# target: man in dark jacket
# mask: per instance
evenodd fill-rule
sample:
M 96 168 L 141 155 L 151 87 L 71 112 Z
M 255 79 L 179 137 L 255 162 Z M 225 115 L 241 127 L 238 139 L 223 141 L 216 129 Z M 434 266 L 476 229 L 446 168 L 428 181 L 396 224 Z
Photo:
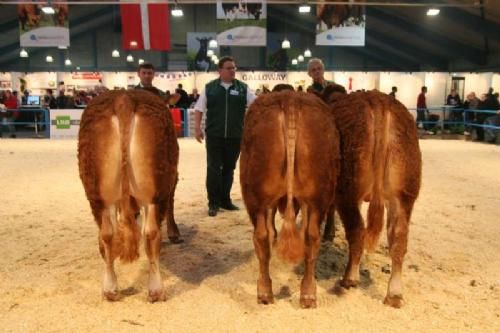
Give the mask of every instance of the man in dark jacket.
M 159 89 L 153 86 L 152 82 L 155 76 L 154 67 L 151 63 L 141 63 L 138 68 L 138 76 L 141 82 L 133 89 L 143 89 L 151 92 L 163 98 L 166 97 L 165 93 Z
M 195 134 L 197 141 L 201 143 L 204 137 L 201 127 L 202 114 L 206 113 L 205 127 L 207 158 L 207 173 L 206 184 L 208 195 L 208 216 L 216 216 L 219 208 L 227 210 L 238 210 L 239 208 L 232 203 L 230 196 L 234 172 L 240 151 L 240 145 L 243 129 L 243 124 L 246 108 L 255 98 L 254 94 L 245 83 L 235 79 L 236 66 L 232 57 L 222 57 L 218 64 L 219 78 L 207 83 L 195 106 Z

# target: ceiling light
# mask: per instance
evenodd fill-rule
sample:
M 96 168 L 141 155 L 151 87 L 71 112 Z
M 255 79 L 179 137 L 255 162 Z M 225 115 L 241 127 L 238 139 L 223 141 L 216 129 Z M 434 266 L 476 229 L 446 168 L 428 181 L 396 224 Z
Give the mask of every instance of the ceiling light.
M 171 14 L 173 15 L 171 16 L 178 17 L 182 17 L 183 15 L 183 10 L 180 8 L 176 6 L 172 9 Z
M 218 45 L 217 40 L 213 39 L 212 38 L 209 42 L 209 43 L 208 47 L 213 49 L 218 47 Z
M 112 51 L 112 56 L 113 58 L 117 58 L 121 56 L 120 55 L 119 51 L 115 49 L 115 50 Z
M 47 55 L 46 58 L 46 62 L 52 63 L 53 61 L 53 57 L 51 55 Z
M 281 46 L 282 49 L 289 49 L 291 45 L 290 46 L 290 41 L 286 38 L 285 38 L 282 43 Z
M 70 59 L 66 59 L 65 61 L 65 65 L 67 66 L 71 66 L 72 63 Z
M 43 14 L 44 13 L 50 15 L 51 15 L 55 14 L 55 12 L 54 8 L 50 5 L 50 3 L 47 4 L 42 7 Z
M 297 59 L 292 59 L 291 63 L 293 64 L 291 65 L 297 65 L 298 63 Z
M 427 16 L 435 16 L 439 14 L 440 12 L 440 10 L 436 8 L 429 8 L 427 12 Z
M 299 13 L 310 13 L 311 9 L 312 8 L 308 5 L 306 4 L 302 4 L 304 5 L 299 6 Z
M 133 40 L 131 41 L 130 41 L 129 45 L 132 47 L 137 47 L 138 45 L 137 41 Z
M 297 59 L 299 63 L 300 62 L 303 62 L 304 60 L 304 56 L 303 55 L 299 55 Z
M 210 57 L 212 57 L 214 55 L 214 51 L 212 50 L 208 50 L 207 52 L 207 56 Z
M 144 63 L 144 59 L 139 59 L 138 62 L 139 64 L 143 64 Z
M 304 52 L 304 57 L 308 58 L 312 56 L 311 51 L 308 49 L 307 48 Z
M 126 59 L 128 63 L 129 62 L 133 62 L 134 60 L 133 56 L 129 54 Z
M 22 58 L 27 58 L 28 56 L 28 52 L 24 49 L 23 48 L 20 52 L 19 56 Z
M 76 67 L 77 70 L 81 70 L 80 69 L 79 65 L 78 67 Z

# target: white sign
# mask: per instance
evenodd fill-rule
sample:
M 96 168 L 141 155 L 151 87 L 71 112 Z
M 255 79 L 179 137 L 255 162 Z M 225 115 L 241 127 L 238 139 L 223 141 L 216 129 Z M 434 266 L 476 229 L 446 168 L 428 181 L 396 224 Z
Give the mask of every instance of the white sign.
M 50 139 L 77 139 L 80 127 L 80 122 L 83 111 L 83 109 L 57 109 L 53 110 L 50 110 Z

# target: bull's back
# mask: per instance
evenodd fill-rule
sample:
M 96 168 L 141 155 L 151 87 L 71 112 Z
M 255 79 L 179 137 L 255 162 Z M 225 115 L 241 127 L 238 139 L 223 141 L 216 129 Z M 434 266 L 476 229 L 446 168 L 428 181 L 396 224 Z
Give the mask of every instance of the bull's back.
M 338 135 L 333 120 L 326 107 L 318 98 L 308 94 L 300 94 L 286 91 L 272 93 L 261 97 L 253 103 L 246 115 L 240 163 L 240 176 L 244 199 L 266 200 L 270 203 L 286 195 L 287 191 L 287 160 L 287 153 L 290 136 L 294 136 L 295 143 L 295 155 L 293 185 L 293 195 L 297 198 L 311 198 L 324 189 L 323 193 L 330 191 L 336 176 L 338 149 Z M 292 126 L 290 116 L 294 118 Z

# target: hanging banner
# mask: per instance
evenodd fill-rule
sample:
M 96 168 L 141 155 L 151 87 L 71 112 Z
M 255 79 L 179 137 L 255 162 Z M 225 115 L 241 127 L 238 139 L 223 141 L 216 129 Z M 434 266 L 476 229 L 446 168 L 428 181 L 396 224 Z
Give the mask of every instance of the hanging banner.
M 210 49 L 209 44 L 210 40 L 216 40 L 216 32 L 187 32 L 187 62 L 188 70 L 201 71 L 207 71 L 217 68 L 217 64 L 214 63 L 210 55 L 206 53 L 212 49 L 213 55 L 218 56 L 219 54 L 218 47 Z
M 64 46 L 68 47 L 70 43 L 68 20 L 68 5 L 64 4 L 52 4 L 55 14 L 45 14 L 42 10 L 42 5 L 36 4 L 19 4 L 17 7 L 17 13 L 19 22 L 20 38 L 20 47 L 51 47 Z
M 217 0 L 216 12 L 217 22 L 217 40 L 219 45 L 224 46 L 266 46 L 266 35 L 267 9 L 265 0 L 252 0 L 246 1 L 242 0 L 230 3 L 224 3 L 220 0 Z
M 365 46 L 365 35 L 366 17 L 365 6 L 351 4 L 357 0 L 351 0 L 349 5 L 339 5 L 317 4 L 317 24 L 316 45 L 358 46 Z
M 169 8 L 168 4 L 152 3 L 142 2 L 139 4 L 124 4 L 120 5 L 120 10 L 122 26 L 122 48 L 126 50 L 156 50 L 169 51 L 171 46 L 170 40 L 169 21 Z

